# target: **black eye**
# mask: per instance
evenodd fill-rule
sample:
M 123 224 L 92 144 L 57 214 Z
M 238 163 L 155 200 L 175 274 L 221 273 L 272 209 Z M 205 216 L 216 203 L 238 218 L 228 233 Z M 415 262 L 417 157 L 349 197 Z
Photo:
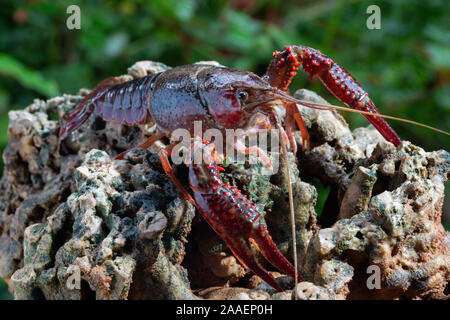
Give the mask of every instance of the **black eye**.
M 248 98 L 248 93 L 244 91 L 239 91 L 238 93 L 237 91 L 237 96 L 239 100 L 244 101 L 246 101 Z

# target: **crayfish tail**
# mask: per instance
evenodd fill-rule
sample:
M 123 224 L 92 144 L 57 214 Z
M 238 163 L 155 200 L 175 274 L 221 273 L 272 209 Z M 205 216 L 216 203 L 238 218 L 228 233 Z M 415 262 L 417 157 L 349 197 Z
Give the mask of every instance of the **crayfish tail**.
M 69 115 L 65 122 L 61 127 L 59 133 L 59 140 L 63 140 L 72 132 L 81 126 L 89 117 L 93 113 L 94 109 L 90 103 L 86 103 L 86 97 L 77 109 Z
M 108 89 L 115 84 L 123 82 L 123 80 L 117 77 L 112 77 L 104 80 L 99 83 L 90 94 L 83 98 L 74 111 L 71 112 L 64 122 L 60 129 L 59 135 L 59 139 L 63 140 L 72 132 L 81 126 L 90 116 L 93 112 L 97 113 L 101 113 L 103 111 L 101 105 L 98 100 L 99 97 L 104 96 Z

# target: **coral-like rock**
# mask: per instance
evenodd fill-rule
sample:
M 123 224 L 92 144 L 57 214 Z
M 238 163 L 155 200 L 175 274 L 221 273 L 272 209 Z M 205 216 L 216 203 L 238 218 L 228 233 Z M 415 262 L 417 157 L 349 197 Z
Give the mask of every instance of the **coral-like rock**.
M 0 184 L 0 277 L 6 279 L 16 299 L 276 299 L 291 300 L 294 290 L 299 299 L 350 299 L 447 298 L 450 275 L 449 235 L 443 228 L 440 221 L 445 182 L 449 176 L 450 158 L 446 151 L 427 152 L 405 141 L 397 149 L 372 128 L 361 128 L 351 131 L 339 113 L 298 106 L 311 136 L 311 151 L 288 155 L 294 196 L 298 260 L 303 281 L 293 288 L 293 279 L 275 272 L 276 279 L 286 291 L 278 293 L 238 262 L 228 248 L 199 216 L 193 205 L 186 201 L 164 173 L 155 149 L 130 151 L 125 160 L 111 160 L 119 153 L 144 141 L 154 131 L 150 125 L 131 127 L 104 121 L 95 115 L 62 142 L 58 142 L 59 119 L 89 92 L 81 89 L 78 96 L 65 95 L 45 101 L 38 100 L 23 110 L 10 112 L 9 143 L 3 155 L 5 169 Z M 264 165 L 230 164 L 222 174 L 223 180 L 238 186 L 265 215 L 271 235 L 284 255 L 292 259 L 289 208 L 283 159 L 276 151 L 269 154 L 280 169 L 273 175 L 261 175 Z M 144 61 L 131 66 L 124 78 L 131 79 L 167 69 L 163 64 Z M 318 218 L 315 209 L 317 190 L 312 183 L 318 180 L 329 186 L 331 190 L 322 213 Z M 296 94 L 297 98 L 323 103 L 327 102 L 308 90 L 300 90 Z M 175 174 L 184 185 L 188 182 L 185 164 L 174 166 Z
M 328 292 L 328 290 L 323 287 L 317 286 L 310 282 L 304 281 L 299 283 L 298 283 L 295 288 L 297 292 L 297 298 L 300 300 L 329 300 L 335 297 Z

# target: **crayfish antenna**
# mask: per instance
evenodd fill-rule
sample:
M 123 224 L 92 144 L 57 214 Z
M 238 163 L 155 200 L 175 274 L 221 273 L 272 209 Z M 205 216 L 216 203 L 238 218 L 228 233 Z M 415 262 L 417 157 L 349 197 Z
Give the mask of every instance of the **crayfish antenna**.
M 291 225 L 291 231 L 293 251 L 294 269 L 294 299 L 296 300 L 298 299 L 297 292 L 295 289 L 295 287 L 299 279 L 298 271 L 297 252 L 296 236 L 295 217 L 293 198 L 293 194 L 291 180 L 290 169 L 289 167 L 287 150 L 288 150 L 285 139 L 283 138 L 283 134 L 284 130 L 282 126 L 281 122 L 275 110 L 274 109 L 270 116 L 275 123 L 280 134 L 279 140 L 282 148 L 282 152 L 284 160 L 287 177 L 288 190 Z
M 296 300 L 298 299 L 297 294 L 295 287 L 298 281 L 298 271 L 297 258 L 296 237 L 295 216 L 294 209 L 293 196 L 291 180 L 287 152 L 287 148 L 284 140 L 280 138 L 284 160 L 287 176 L 288 189 L 289 199 L 290 214 L 291 224 L 291 231 L 293 251 L 294 267 L 294 299 Z
M 366 115 L 394 120 L 419 126 L 426 128 L 445 135 L 450 135 L 450 133 L 440 129 L 418 122 L 412 120 L 381 114 L 369 112 L 361 110 L 352 109 L 345 107 L 326 104 L 322 104 L 313 102 L 312 101 L 302 100 L 294 98 L 296 99 L 298 104 L 308 107 L 320 110 L 329 110 L 333 109 L 348 112 L 356 113 Z
M 307 100 L 298 99 L 286 93 L 282 92 L 276 92 L 280 97 L 280 99 L 292 102 L 306 107 L 311 108 L 318 110 L 329 110 L 333 109 L 348 112 L 357 113 L 366 116 L 389 119 L 411 124 L 423 127 L 445 135 L 450 135 L 450 133 L 446 131 L 418 122 L 411 120 L 373 112 L 355 109 L 352 109 L 348 107 L 338 106 L 335 105 L 318 103 Z

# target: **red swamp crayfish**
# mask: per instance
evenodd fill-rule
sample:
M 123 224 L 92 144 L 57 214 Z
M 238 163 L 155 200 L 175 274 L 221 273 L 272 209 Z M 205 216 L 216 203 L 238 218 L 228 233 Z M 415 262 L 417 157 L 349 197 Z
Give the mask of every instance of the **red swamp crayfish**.
M 294 136 L 297 125 L 302 135 L 302 149 L 309 149 L 309 137 L 296 104 L 321 109 L 331 108 L 352 111 L 346 108 L 316 104 L 296 99 L 287 92 L 289 84 L 300 66 L 312 77 L 317 75 L 331 93 L 355 112 L 362 113 L 386 140 L 398 146 L 402 140 L 382 117 L 367 93 L 349 73 L 327 56 L 313 48 L 296 45 L 291 45 L 274 53 L 265 75 L 260 77 L 252 73 L 224 67 L 202 64 L 181 66 L 127 82 L 116 77 L 108 78 L 97 85 L 93 91 L 82 100 L 61 126 L 59 136 L 61 141 L 84 123 L 92 113 L 101 115 L 104 120 L 131 125 L 148 123 L 156 125 L 156 133 L 137 148 L 147 148 L 163 137 L 169 137 L 177 128 L 184 128 L 194 135 L 194 121 L 201 121 L 203 129 L 214 128 L 223 132 L 227 129 L 241 129 L 249 134 L 259 130 L 276 128 L 279 132 L 283 154 L 287 159 L 287 150 L 291 145 L 295 154 L 297 146 Z M 269 235 L 264 221 L 251 202 L 233 186 L 223 185 L 218 174 L 220 169 L 214 160 L 214 150 L 208 149 L 214 145 L 194 142 L 190 151 L 207 150 L 205 164 L 188 164 L 190 186 L 193 196 L 182 186 L 173 173 L 169 159 L 172 150 L 178 140 L 158 152 L 164 171 L 187 199 L 193 203 L 207 221 L 240 261 L 278 291 L 282 290 L 271 274 L 258 264 L 254 251 L 256 247 L 277 269 L 294 277 L 296 283 L 300 280 L 298 275 L 292 193 L 287 162 L 286 166 L 292 226 L 294 266 L 283 256 Z M 247 147 L 237 136 L 232 145 L 240 153 L 257 155 L 270 165 L 267 154 L 256 146 Z M 274 108 L 275 103 L 281 104 L 286 108 L 285 128 Z M 127 150 L 116 158 L 124 160 Z M 259 121 L 262 114 L 268 121 Z

